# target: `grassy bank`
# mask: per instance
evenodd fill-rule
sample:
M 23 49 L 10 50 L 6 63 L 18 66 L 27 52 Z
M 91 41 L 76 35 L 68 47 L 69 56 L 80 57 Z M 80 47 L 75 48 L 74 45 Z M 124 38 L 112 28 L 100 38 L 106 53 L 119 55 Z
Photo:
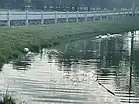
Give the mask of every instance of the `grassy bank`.
M 28 47 L 30 50 L 34 51 L 38 51 L 39 48 L 45 48 L 50 47 L 54 45 L 60 44 L 61 42 L 66 41 L 71 37 L 77 37 L 88 36 L 88 34 L 91 34 L 92 36 L 101 34 L 110 33 L 116 33 L 133 30 L 139 29 L 139 17 L 127 17 L 127 18 L 119 20 L 111 21 L 105 21 L 107 20 L 101 21 L 83 23 L 79 23 L 59 24 L 52 24 L 45 26 L 40 26 L 20 27 L 10 27 L 0 28 L 0 62 L 1 64 L 5 62 L 9 61 L 9 59 L 17 58 L 21 56 L 22 56 L 24 47 Z

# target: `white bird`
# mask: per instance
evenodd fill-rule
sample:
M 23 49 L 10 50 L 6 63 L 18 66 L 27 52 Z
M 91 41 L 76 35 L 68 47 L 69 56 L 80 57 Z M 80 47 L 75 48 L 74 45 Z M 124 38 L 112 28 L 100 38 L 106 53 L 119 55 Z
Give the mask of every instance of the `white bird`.
M 29 52 L 29 48 L 24 48 L 24 52 Z
M 108 36 L 106 35 L 104 35 L 100 37 L 103 38 L 101 39 L 108 38 Z
M 96 35 L 96 39 L 102 38 L 101 37 L 101 35 L 97 36 Z
M 115 34 L 116 36 L 121 37 L 123 35 L 121 34 Z
M 29 56 L 33 53 L 28 49 L 30 48 L 24 48 L 24 52 L 26 52 L 26 56 Z
M 107 36 L 111 36 L 111 34 L 109 33 L 107 33 Z

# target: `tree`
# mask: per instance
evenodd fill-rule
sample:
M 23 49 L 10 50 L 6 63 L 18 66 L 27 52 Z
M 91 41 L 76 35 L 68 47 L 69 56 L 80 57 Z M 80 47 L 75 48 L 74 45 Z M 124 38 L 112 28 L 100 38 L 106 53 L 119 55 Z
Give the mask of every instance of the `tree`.
M 110 8 L 108 9 L 113 8 L 130 8 L 132 7 L 132 3 L 135 2 L 137 4 L 139 4 L 139 0 L 0 0 L 1 9 L 2 8 L 15 8 L 19 9 L 23 8 L 27 5 L 32 5 L 39 9 L 43 9 L 43 6 L 46 5 L 52 5 L 50 6 L 54 5 L 52 6 L 61 5 L 61 6 L 68 5 L 70 8 L 71 11 L 71 5 L 75 7 L 76 8 L 80 6 L 92 7 L 97 8 L 97 7 L 102 8 Z

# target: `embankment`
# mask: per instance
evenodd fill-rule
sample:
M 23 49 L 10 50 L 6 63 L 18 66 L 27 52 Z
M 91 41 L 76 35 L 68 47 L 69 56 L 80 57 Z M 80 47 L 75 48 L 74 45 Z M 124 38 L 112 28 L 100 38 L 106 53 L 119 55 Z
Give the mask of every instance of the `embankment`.
M 22 56 L 24 52 L 24 48 L 27 47 L 32 51 L 37 51 L 41 48 L 46 48 L 66 42 L 66 41 L 70 40 L 71 37 L 76 37 L 80 38 L 81 37 L 85 37 L 90 36 L 88 35 L 95 36 L 100 34 L 113 33 L 118 33 L 126 31 L 135 30 L 139 29 L 139 17 L 127 17 L 119 20 L 115 20 L 111 21 L 105 20 L 93 22 L 79 23 L 57 24 L 51 24 L 44 26 L 40 26 L 20 27 L 4 27 L 0 28 L 0 63 L 2 64 L 9 61 L 11 59 L 18 58 Z

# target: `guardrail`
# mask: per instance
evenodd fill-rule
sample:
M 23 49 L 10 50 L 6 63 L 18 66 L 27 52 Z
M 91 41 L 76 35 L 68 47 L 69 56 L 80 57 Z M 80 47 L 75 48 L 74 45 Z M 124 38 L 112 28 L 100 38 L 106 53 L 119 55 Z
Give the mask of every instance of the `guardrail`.
M 40 12 L 27 12 L 29 11 L 23 12 L 17 12 L 7 11 L 9 12 L 2 11 L 4 12 L 0 12 L 0 21 L 7 21 L 7 26 L 11 26 L 11 21 L 16 20 L 24 20 L 27 27 L 29 24 L 29 20 L 40 20 L 42 25 L 44 24 L 44 20 L 53 19 L 55 24 L 56 22 L 57 24 L 57 20 L 60 19 L 65 19 L 67 23 L 68 21 L 69 23 L 69 19 L 72 18 L 76 19 L 76 22 L 80 21 L 79 20 L 79 18 L 83 18 L 85 20 L 83 21 L 88 21 L 88 18 L 92 18 L 94 21 L 96 17 L 100 17 L 101 20 L 103 16 L 115 16 L 128 15 L 133 13 L 130 11 L 99 11 L 83 12 L 67 12 L 69 11 L 65 12 L 42 12 L 44 11 Z

